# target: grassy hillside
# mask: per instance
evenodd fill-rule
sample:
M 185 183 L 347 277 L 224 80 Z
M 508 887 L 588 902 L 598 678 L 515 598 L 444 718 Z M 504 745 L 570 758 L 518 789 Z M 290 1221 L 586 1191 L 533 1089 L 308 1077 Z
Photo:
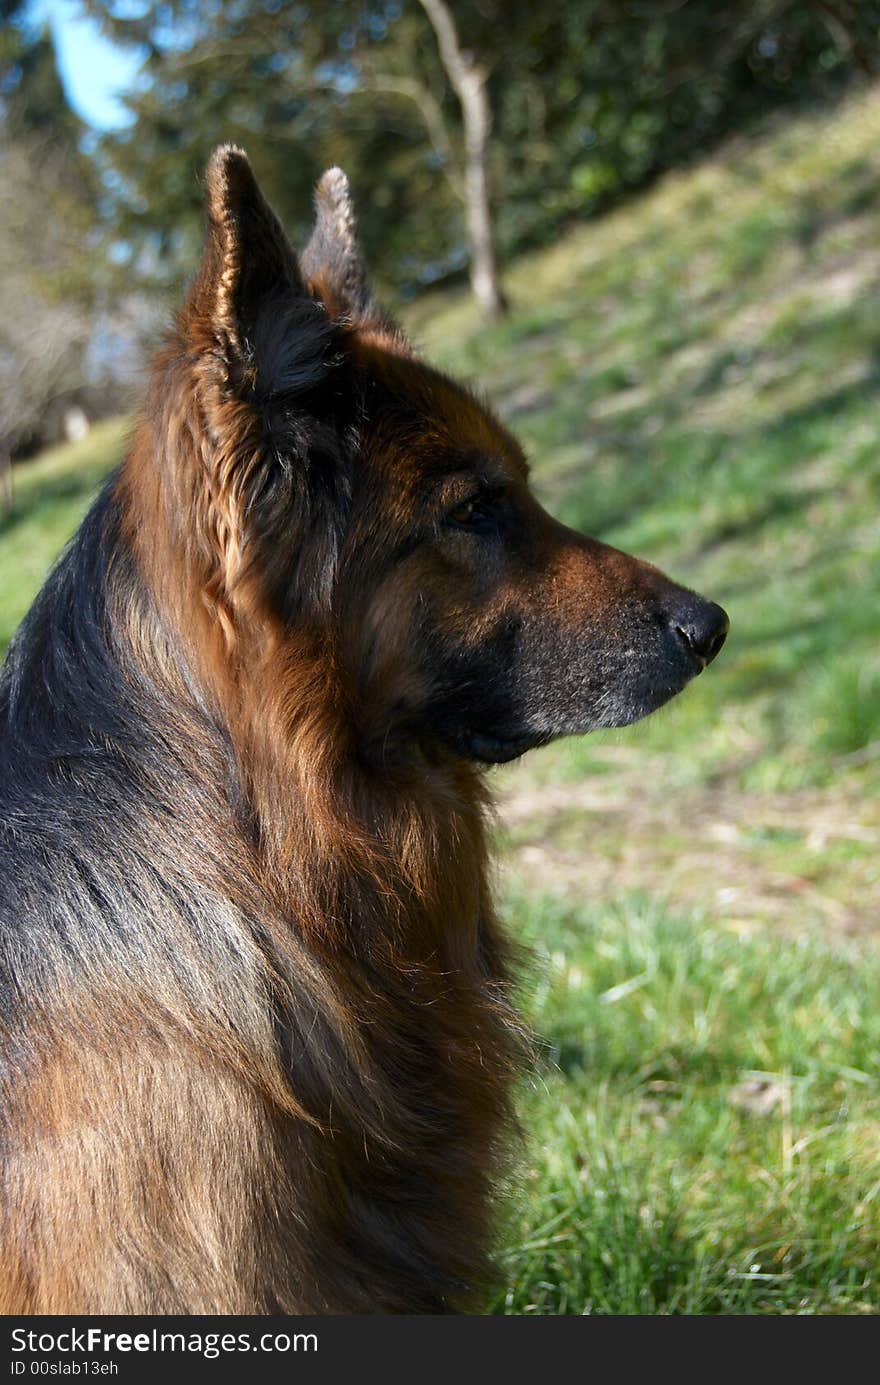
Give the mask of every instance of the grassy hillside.
M 527 1143 L 505 1251 L 506 1288 L 495 1306 L 513 1312 L 853 1312 L 878 1311 L 880 1063 L 878 916 L 880 815 L 880 91 L 867 92 L 839 111 L 779 127 L 657 187 L 646 197 L 510 269 L 511 319 L 481 331 L 465 298 L 430 296 L 410 310 L 410 327 L 434 360 L 480 383 L 528 446 L 538 493 L 561 518 L 654 561 L 728 608 L 733 632 L 718 663 L 670 707 L 638 728 L 553 746 L 498 775 L 507 915 L 535 949 L 526 1002 L 545 1041 L 539 1078 L 522 1093 Z M 109 425 L 80 446 L 19 469 L 16 511 L 0 530 L 0 641 L 7 640 L 48 563 L 121 446 L 121 427 Z

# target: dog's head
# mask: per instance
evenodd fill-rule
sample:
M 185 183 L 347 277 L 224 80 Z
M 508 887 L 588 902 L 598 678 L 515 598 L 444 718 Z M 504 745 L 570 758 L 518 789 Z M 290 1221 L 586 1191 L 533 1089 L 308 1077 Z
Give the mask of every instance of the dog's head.
M 672 583 L 654 567 L 562 526 L 543 510 L 529 490 L 527 463 L 517 442 L 473 393 L 424 364 L 371 296 L 359 251 L 345 177 L 335 169 L 318 186 L 316 230 L 300 258 L 295 255 L 240 150 L 227 146 L 216 151 L 207 174 L 210 227 L 204 261 L 179 322 L 179 348 L 165 362 L 154 407 L 183 380 L 197 401 L 198 462 L 193 503 L 200 516 L 200 536 L 180 535 L 204 567 L 204 596 L 245 674 L 256 627 L 301 650 L 310 641 L 344 709 L 360 755 L 371 760 L 444 754 L 485 762 L 506 761 L 553 737 L 631 723 L 665 703 L 717 655 L 729 625 L 720 607 Z

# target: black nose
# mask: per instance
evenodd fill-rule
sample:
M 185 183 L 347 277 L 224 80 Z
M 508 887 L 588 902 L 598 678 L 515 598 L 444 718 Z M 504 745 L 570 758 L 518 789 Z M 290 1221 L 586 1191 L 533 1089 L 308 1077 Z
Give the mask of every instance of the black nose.
M 712 662 L 723 646 L 729 629 L 729 620 L 725 611 L 715 603 L 699 600 L 695 600 L 684 609 L 674 614 L 670 622 L 677 633 L 692 652 L 702 663 L 703 667 Z

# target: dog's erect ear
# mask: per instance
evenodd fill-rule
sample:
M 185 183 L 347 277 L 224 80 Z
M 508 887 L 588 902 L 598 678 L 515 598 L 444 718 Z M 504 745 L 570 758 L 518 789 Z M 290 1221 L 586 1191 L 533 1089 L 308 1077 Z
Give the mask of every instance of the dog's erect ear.
M 255 640 L 281 622 L 324 619 L 334 580 L 340 534 L 350 491 L 348 431 L 353 410 L 344 383 L 348 363 L 340 332 L 324 305 L 309 293 L 291 245 L 259 187 L 243 150 L 226 144 L 214 151 L 206 171 L 208 231 L 201 265 L 165 351 L 158 357 L 147 419 L 164 464 L 179 474 L 185 503 L 175 506 L 174 522 L 187 525 L 187 547 L 207 610 L 230 651 L 248 630 Z
M 315 195 L 316 222 L 310 239 L 300 258 L 301 270 L 311 292 L 322 300 L 331 316 L 348 318 L 360 323 L 379 321 L 382 317 L 369 289 L 366 272 L 357 237 L 356 221 L 347 177 L 341 169 L 335 167 L 325 171 L 317 185 Z
M 279 221 L 260 190 L 245 152 L 231 143 L 214 149 L 206 170 L 207 207 L 209 219 L 208 236 L 202 263 L 186 306 L 234 356 L 244 357 L 261 304 L 270 296 L 306 294 L 295 254 Z

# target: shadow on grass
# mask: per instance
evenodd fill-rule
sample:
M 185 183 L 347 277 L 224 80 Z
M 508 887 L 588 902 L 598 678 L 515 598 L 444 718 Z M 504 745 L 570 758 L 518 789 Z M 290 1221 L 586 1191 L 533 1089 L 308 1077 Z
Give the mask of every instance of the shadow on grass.
M 25 522 L 39 522 L 42 515 L 49 517 L 56 508 L 77 502 L 86 502 L 94 495 L 108 474 L 107 462 L 102 458 L 96 461 L 88 461 L 78 469 L 67 469 L 36 477 L 27 474 L 27 468 L 38 463 L 20 463 L 15 469 L 12 508 L 0 518 L 0 538 L 7 536 Z
M 721 520 L 713 527 L 701 526 L 698 545 L 685 551 L 688 561 L 697 561 L 721 544 L 749 540 L 777 522 L 793 519 L 838 492 L 839 477 L 822 486 L 790 488 L 799 455 L 810 456 L 815 449 L 808 433 L 820 421 L 833 422 L 880 391 L 880 347 L 871 355 L 871 368 L 857 380 L 827 390 L 768 421 L 734 430 L 691 431 L 688 425 L 689 393 L 657 397 L 633 412 L 630 427 L 579 427 L 551 441 L 551 447 L 584 442 L 585 457 L 570 460 L 543 479 L 565 521 L 603 538 L 620 527 L 633 525 L 643 513 L 655 512 L 667 505 L 678 506 L 692 489 L 698 496 L 701 488 L 722 502 L 726 491 L 741 497 L 742 482 L 737 475 L 739 464 L 759 455 L 767 457 L 763 476 L 755 479 L 755 507 L 749 514 Z M 647 420 L 663 420 L 655 438 L 645 436 L 644 425 Z M 614 472 L 608 475 L 606 462 L 613 462 Z

